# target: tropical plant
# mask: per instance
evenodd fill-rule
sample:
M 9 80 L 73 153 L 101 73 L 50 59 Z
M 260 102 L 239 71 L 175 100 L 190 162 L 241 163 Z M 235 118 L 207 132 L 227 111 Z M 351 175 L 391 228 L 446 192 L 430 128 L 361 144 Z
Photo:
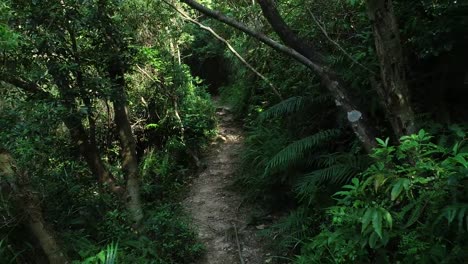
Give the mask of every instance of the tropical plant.
M 330 224 L 323 227 L 322 231 L 304 246 L 303 254 L 298 260 L 298 264 L 305 261 L 316 262 L 345 263 L 351 261 L 389 263 L 399 262 L 406 263 L 416 262 L 423 263 L 434 263 L 438 262 L 451 263 L 462 261 L 466 256 L 463 249 L 467 246 L 461 239 L 468 233 L 466 187 L 468 163 L 468 149 L 462 132 L 460 141 L 449 147 L 432 143 L 433 138 L 421 129 L 417 134 L 402 137 L 400 145 L 392 146 L 385 140 L 378 139 L 379 146 L 372 155 L 374 162 L 369 168 L 334 195 L 338 204 L 328 209 Z

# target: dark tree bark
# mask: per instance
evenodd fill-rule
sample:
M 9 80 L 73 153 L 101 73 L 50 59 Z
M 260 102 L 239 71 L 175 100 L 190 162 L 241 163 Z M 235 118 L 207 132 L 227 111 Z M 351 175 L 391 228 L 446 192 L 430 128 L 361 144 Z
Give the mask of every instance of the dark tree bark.
M 125 74 L 128 66 L 123 55 L 128 51 L 128 45 L 121 34 L 120 30 L 116 26 L 113 21 L 109 19 L 114 11 L 108 8 L 107 1 L 103 0 L 97 1 L 97 8 L 99 15 L 99 25 L 102 35 L 106 42 L 107 46 L 102 52 L 108 54 L 103 65 L 109 76 L 113 90 L 113 94 L 111 100 L 113 104 L 115 122 L 119 137 L 121 149 L 122 163 L 123 170 L 126 177 L 127 186 L 126 187 L 126 205 L 132 219 L 133 223 L 138 229 L 140 223 L 144 216 L 140 196 L 140 177 L 136 147 L 136 142 L 133 134 L 129 117 L 127 104 Z M 96 65 L 98 69 L 101 65 Z
M 98 146 L 91 141 L 82 122 L 80 114 L 77 110 L 76 97 L 77 96 L 66 75 L 60 71 L 56 65 L 49 64 L 49 69 L 60 92 L 61 100 L 62 105 L 68 110 L 68 114 L 62 118 L 69 131 L 72 139 L 78 146 L 81 154 L 85 160 L 92 173 L 96 176 L 99 182 L 104 185 L 108 185 L 112 192 L 120 195 L 123 191 L 121 187 L 116 184 L 113 176 L 105 166 L 100 156 Z
M 38 242 L 51 264 L 59 264 L 70 263 L 66 255 L 60 247 L 54 235 L 54 233 L 46 223 L 42 214 L 41 200 L 30 184 L 30 180 L 26 172 L 18 168 L 9 152 L 1 148 L 0 149 L 0 170 L 1 180 L 8 178 L 9 192 L 13 197 L 15 204 L 23 215 L 21 218 L 24 219 L 25 223 Z M 4 188 L 0 189 L 5 192 Z
M 257 1 L 261 8 L 264 16 L 285 45 L 295 50 L 312 61 L 318 63 L 323 62 L 324 56 L 316 51 L 308 42 L 300 38 L 286 23 L 279 12 L 274 1 L 270 0 L 259 0 Z
M 391 0 L 367 0 L 367 5 L 368 15 L 372 25 L 375 43 L 376 52 L 379 60 L 381 76 L 381 85 L 378 85 L 377 90 L 395 135 L 398 138 L 404 135 L 415 133 L 416 129 L 413 110 L 409 98 L 409 92 L 405 69 L 405 64 L 403 56 L 399 31 Z
M 77 115 L 77 113 L 75 113 L 63 118 L 64 122 L 68 129 L 70 133 L 72 140 L 79 146 L 80 153 L 85 160 L 93 175 L 95 175 L 100 183 L 105 186 L 108 185 L 112 192 L 120 195 L 123 191 L 122 188 L 115 183 L 115 179 L 113 176 L 105 166 L 99 154 L 99 150 L 95 144 L 92 144 L 88 138 L 87 134 L 81 120 Z
M 119 136 L 121 147 L 122 163 L 123 169 L 127 179 L 126 197 L 127 207 L 131 215 L 134 224 L 138 225 L 143 218 L 143 211 L 140 196 L 140 185 L 138 161 L 136 150 L 136 144 L 131 127 L 130 121 L 128 116 L 127 101 L 125 90 L 125 83 L 123 67 L 119 61 L 116 61 L 109 66 L 109 74 L 114 88 L 113 105 L 116 125 Z
M 355 101 L 349 94 L 343 86 L 338 76 L 321 63 L 322 55 L 314 51 L 312 47 L 304 41 L 299 38 L 286 24 L 275 7 L 271 0 L 259 0 L 264 15 L 271 24 L 275 31 L 287 46 L 281 44 L 264 35 L 249 28 L 245 25 L 216 11 L 210 9 L 192 0 L 180 0 L 184 3 L 206 15 L 220 21 L 241 31 L 253 37 L 276 50 L 294 59 L 309 68 L 319 76 L 323 84 L 335 99 L 337 106 L 347 115 L 349 124 L 358 138 L 369 153 L 376 145 L 375 138 L 372 127 L 368 123 L 367 117 L 362 109 L 356 105 Z

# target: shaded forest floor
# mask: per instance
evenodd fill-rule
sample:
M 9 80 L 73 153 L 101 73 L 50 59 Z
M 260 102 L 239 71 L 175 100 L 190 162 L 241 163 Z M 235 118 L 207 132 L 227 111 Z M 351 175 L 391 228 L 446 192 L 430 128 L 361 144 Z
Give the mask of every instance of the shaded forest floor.
M 235 172 L 238 165 L 243 144 L 243 131 L 233 120 L 228 107 L 224 106 L 217 106 L 217 114 L 219 121 L 219 135 L 212 145 L 204 160 L 205 167 L 192 184 L 190 193 L 184 202 L 185 208 L 192 217 L 200 239 L 206 248 L 206 253 L 199 264 L 228 264 L 243 263 L 250 264 L 271 263 L 271 257 L 261 245 L 265 244 L 257 234 L 257 230 L 255 226 L 248 225 L 248 219 L 254 209 L 248 206 L 242 206 L 242 195 L 231 188 L 235 180 Z

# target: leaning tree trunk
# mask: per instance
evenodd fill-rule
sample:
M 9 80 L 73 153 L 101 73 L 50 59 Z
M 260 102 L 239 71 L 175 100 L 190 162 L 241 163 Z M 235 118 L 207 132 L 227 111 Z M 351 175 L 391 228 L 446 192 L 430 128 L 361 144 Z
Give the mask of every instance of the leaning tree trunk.
M 113 193 L 120 195 L 123 191 L 122 187 L 116 184 L 115 179 L 106 167 L 104 163 L 99 154 L 100 153 L 98 147 L 90 141 L 81 120 L 78 116 L 78 113 L 74 113 L 67 117 L 64 117 L 64 122 L 68 129 L 72 138 L 73 142 L 78 145 L 81 156 L 84 158 L 88 166 L 91 171 L 97 178 L 100 184 L 104 186 L 108 186 Z
M 69 263 L 67 257 L 59 246 L 55 237 L 43 218 L 41 204 L 41 200 L 38 196 L 36 191 L 31 187 L 30 180 L 26 172 L 20 170 L 16 165 L 10 153 L 0 147 L 0 181 L 8 180 L 9 190 L 17 207 L 22 213 L 27 226 L 39 243 L 51 264 L 60 264 Z
M 381 84 L 377 86 L 377 90 L 396 137 L 398 138 L 404 135 L 415 133 L 416 129 L 413 110 L 409 98 L 409 90 L 405 70 L 405 64 L 403 56 L 399 31 L 393 7 L 392 0 L 367 0 L 367 8 L 369 18 L 372 24 L 376 50 L 380 66 L 381 74 Z
M 307 67 L 319 76 L 323 84 L 329 91 L 334 98 L 337 105 L 348 117 L 348 123 L 367 151 L 370 152 L 376 145 L 375 137 L 372 126 L 368 124 L 368 120 L 362 109 L 356 105 L 355 100 L 344 87 L 338 76 L 331 71 L 328 67 L 321 64 L 323 56 L 314 50 L 312 46 L 299 38 L 287 25 L 282 18 L 275 6 L 273 1 L 269 0 L 258 0 L 259 3 L 262 8 L 262 12 L 286 46 L 270 38 L 264 34 L 253 30 L 242 23 L 224 15 L 217 11 L 212 10 L 204 6 L 193 0 L 180 0 L 184 3 L 206 15 L 222 22 L 245 33 L 269 46 L 277 51 L 282 53 L 292 58 Z
M 110 67 L 109 74 L 114 85 L 115 92 L 113 99 L 115 121 L 119 136 L 121 146 L 122 162 L 123 169 L 125 173 L 127 182 L 127 195 L 126 199 L 127 203 L 127 208 L 131 215 L 134 224 L 138 225 L 143 218 L 143 213 L 140 195 L 140 187 L 139 170 L 136 149 L 136 143 L 132 131 L 128 115 L 127 102 L 125 91 L 125 84 L 124 73 L 120 66 L 117 64 Z
M 257 0 L 260 6 L 263 14 L 273 29 L 287 46 L 292 48 L 312 62 L 313 62 L 320 68 L 314 71 L 320 76 L 322 83 L 335 99 L 335 103 L 342 111 L 346 113 L 348 122 L 352 128 L 358 139 L 362 142 L 365 148 L 369 153 L 376 145 L 375 136 L 372 128 L 368 123 L 367 116 L 361 107 L 357 106 L 356 99 L 346 90 L 338 76 L 327 67 L 322 64 L 324 56 L 315 50 L 313 46 L 305 40 L 301 39 L 286 23 L 279 12 L 273 0 Z
M 123 192 L 122 188 L 117 185 L 114 177 L 106 167 L 100 155 L 100 152 L 97 145 L 91 140 L 86 131 L 79 113 L 78 114 L 76 103 L 76 95 L 72 86 L 71 85 L 67 75 L 61 71 L 57 65 L 51 63 L 48 67 L 60 92 L 61 100 L 62 104 L 69 112 L 62 118 L 69 131 L 72 139 L 79 148 L 80 154 L 85 160 L 90 170 L 97 178 L 100 184 L 109 187 L 111 191 L 119 195 Z

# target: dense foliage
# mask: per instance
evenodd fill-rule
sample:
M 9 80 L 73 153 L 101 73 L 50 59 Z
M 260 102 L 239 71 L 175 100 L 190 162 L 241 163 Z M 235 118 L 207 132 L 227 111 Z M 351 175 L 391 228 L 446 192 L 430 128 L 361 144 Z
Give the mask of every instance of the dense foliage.
M 14 157 L 17 169 L 26 171 L 35 191 L 39 194 L 45 222 L 53 232 L 69 258 L 79 263 L 104 263 L 107 254 L 121 263 L 190 263 L 202 253 L 203 249 L 179 204 L 185 183 L 196 168 L 200 151 L 215 132 L 214 108 L 204 86 L 190 74 L 188 67 L 180 62 L 178 51 L 190 42 L 191 36 L 182 31 L 183 25 L 174 13 L 161 4 L 148 1 L 2 1 L 1 48 L 2 52 L 0 118 L 0 143 Z M 120 154 L 124 152 L 115 109 L 122 103 L 128 106 L 128 117 L 135 142 L 144 219 L 139 224 L 133 223 L 131 211 L 126 209 L 120 193 L 111 191 L 109 185 L 102 182 L 93 167 L 89 167 L 89 153 L 82 149 L 83 141 L 89 141 L 98 157 L 94 162 L 101 162 L 118 186 L 124 187 L 129 177 Z M 14 192 L 2 192 L 0 242 L 0 263 L 30 263 L 33 259 L 40 263 L 46 262 L 44 253 L 39 249 L 37 238 L 32 239 L 27 227 L 27 215 L 15 205 Z M 120 90 L 112 75 L 115 67 L 120 67 L 125 79 L 124 89 Z M 2 174 L 2 189 L 8 180 Z
M 267 47 L 259 46 L 254 38 L 247 38 L 236 30 L 228 38 L 231 44 L 277 87 L 283 98 L 278 98 L 265 81 L 247 69 L 227 51 L 224 56 L 231 61 L 229 84 L 220 90 L 225 101 L 232 103 L 240 118 L 245 121 L 248 132 L 243 164 L 239 172 L 239 182 L 250 195 L 252 201 L 263 201 L 268 209 L 257 214 L 260 219 L 274 213 L 282 216 L 285 209 L 290 212 L 262 233 L 275 238 L 272 244 L 286 262 L 309 263 L 415 263 L 459 263 L 466 259 L 466 190 L 466 101 L 466 65 L 462 62 L 468 56 L 463 47 L 468 43 L 464 29 L 468 22 L 466 5 L 456 1 L 393 1 L 401 37 L 412 104 L 417 114 L 418 127 L 426 129 L 415 135 L 407 135 L 400 139 L 392 131 L 375 88 L 379 65 L 374 47 L 374 35 L 370 25 L 365 1 L 277 1 L 277 6 L 286 22 L 298 35 L 315 48 L 326 52 L 326 59 L 352 91 L 373 122 L 376 135 L 385 138 L 369 157 L 346 124 L 346 116 L 339 112 L 329 91 L 324 90 L 320 80 L 305 67 Z M 272 32 L 260 10 L 247 1 L 240 5 L 220 5 L 213 7 L 235 15 L 236 19 L 262 32 Z M 224 26 L 217 24 L 218 31 L 226 30 Z
M 0 222 L 0 263 L 63 263 L 64 259 L 81 263 L 193 263 L 204 250 L 180 205 L 189 177 L 201 166 L 200 155 L 216 132 L 215 108 L 210 95 L 219 95 L 245 125 L 247 135 L 237 182 L 250 201 L 260 203 L 264 209 L 252 217 L 252 222 L 268 222 L 263 235 L 275 238 L 270 241 L 280 263 L 461 263 L 467 260 L 468 204 L 467 86 L 468 82 L 467 50 L 468 6 L 464 1 L 340 0 L 177 1 L 163 0 L 107 0 L 19 1 L 1 0 L 0 5 Z

